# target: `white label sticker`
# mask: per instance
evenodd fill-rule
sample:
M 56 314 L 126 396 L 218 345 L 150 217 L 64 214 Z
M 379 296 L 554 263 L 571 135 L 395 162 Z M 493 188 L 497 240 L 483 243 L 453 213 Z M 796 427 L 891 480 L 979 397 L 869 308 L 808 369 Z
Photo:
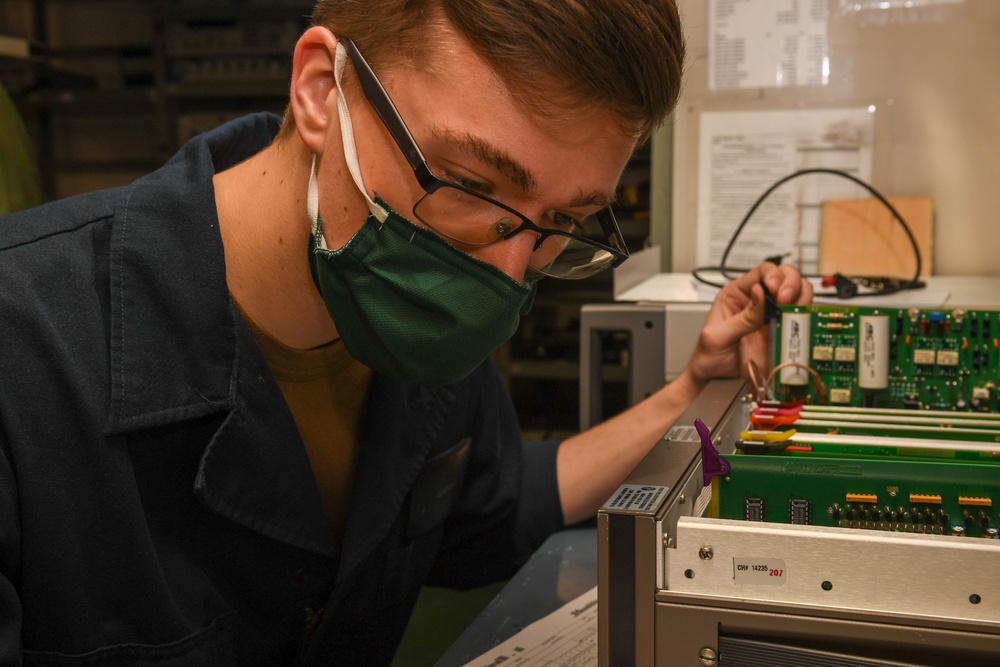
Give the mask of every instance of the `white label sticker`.
M 692 442 L 700 442 L 700 436 L 694 426 L 688 425 L 674 425 L 664 437 L 664 440 L 669 441 Z
M 734 558 L 734 579 L 736 584 L 757 585 L 783 585 L 786 581 L 787 572 L 785 566 L 785 562 L 781 559 L 760 559 Z
M 664 497 L 670 487 L 664 486 L 638 485 L 622 485 L 606 503 L 603 509 L 620 510 L 630 510 L 653 511 L 662 497 Z

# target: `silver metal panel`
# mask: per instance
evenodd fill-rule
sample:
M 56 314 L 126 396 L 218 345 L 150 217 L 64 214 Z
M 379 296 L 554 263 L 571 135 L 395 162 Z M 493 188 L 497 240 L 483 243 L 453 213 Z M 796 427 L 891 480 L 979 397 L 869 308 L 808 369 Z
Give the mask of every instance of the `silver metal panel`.
M 1000 543 L 992 540 L 945 536 L 853 530 L 842 528 L 681 517 L 676 530 L 676 548 L 667 552 L 667 589 L 676 594 L 800 604 L 806 606 L 830 606 L 842 609 L 943 617 L 991 623 L 1000 629 Z
M 711 303 L 657 303 L 635 304 L 617 303 L 613 304 L 587 304 L 581 308 L 580 335 L 580 392 L 579 399 L 580 429 L 585 430 L 601 421 L 602 388 L 600 332 L 625 331 L 630 335 L 628 386 L 628 405 L 634 405 L 675 379 L 687 364 L 707 315 Z
M 831 608 L 805 609 L 800 606 L 749 602 L 738 600 L 695 599 L 667 592 L 657 594 L 656 617 L 656 667 L 703 667 L 715 665 L 720 655 L 720 638 L 738 636 L 763 640 L 786 645 L 828 650 L 843 656 L 883 657 L 892 665 L 994 665 L 1000 663 L 1000 634 L 984 632 L 979 628 L 942 619 L 929 625 L 925 619 L 887 618 L 880 614 L 853 613 Z M 812 665 L 817 663 L 804 658 L 796 662 L 780 664 Z M 720 664 L 732 664 L 735 660 L 726 660 Z M 832 664 L 847 664 L 846 659 Z
M 665 309 L 662 304 L 641 305 L 633 304 L 597 304 L 583 306 L 581 310 L 580 335 L 580 384 L 579 407 L 580 431 L 584 430 L 600 422 L 604 417 L 601 413 L 602 402 L 601 345 L 600 332 L 625 331 L 630 335 L 629 351 L 628 404 L 633 405 L 664 386 L 665 351 L 664 344 L 665 337 L 664 326 Z
M 697 417 L 712 429 L 729 421 L 726 417 L 741 404 L 744 384 L 740 379 L 712 384 L 678 420 L 677 437 L 667 436 L 655 446 L 623 483 L 629 486 L 667 487 L 667 492 L 651 507 L 626 506 L 613 508 L 606 504 L 598 513 L 598 662 L 603 667 L 623 667 L 652 666 L 655 659 L 655 593 L 663 582 L 663 551 L 679 518 L 693 513 L 702 488 L 701 447 L 696 435 L 682 438 L 681 433 L 695 433 L 691 426 Z

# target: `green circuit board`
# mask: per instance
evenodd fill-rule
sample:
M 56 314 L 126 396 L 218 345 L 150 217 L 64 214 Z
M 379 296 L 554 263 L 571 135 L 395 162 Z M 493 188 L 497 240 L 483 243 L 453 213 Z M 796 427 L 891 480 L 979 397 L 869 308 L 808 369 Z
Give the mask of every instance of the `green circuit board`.
M 730 466 L 729 474 L 714 479 L 713 502 L 708 515 L 723 518 L 905 532 L 997 538 L 1000 519 L 994 500 L 1000 502 L 1000 471 L 996 466 L 956 462 L 906 461 L 893 458 L 838 458 L 786 451 L 778 454 L 758 455 L 737 454 L 724 457 Z
M 747 414 L 748 423 L 734 446 L 735 453 L 723 456 L 727 470 L 714 477 L 709 517 L 1000 539 L 1000 311 L 976 309 L 924 309 L 815 305 L 782 307 L 772 333 L 774 366 L 770 371 L 767 397 L 759 390 Z
M 770 385 L 774 398 L 781 401 L 804 401 L 835 406 L 980 412 L 1000 412 L 1000 311 L 973 309 L 911 309 L 815 305 L 811 306 L 782 306 L 775 326 L 773 357 L 777 362 L 792 362 L 777 372 Z M 825 394 L 818 390 L 814 377 L 803 366 L 808 366 L 820 378 Z

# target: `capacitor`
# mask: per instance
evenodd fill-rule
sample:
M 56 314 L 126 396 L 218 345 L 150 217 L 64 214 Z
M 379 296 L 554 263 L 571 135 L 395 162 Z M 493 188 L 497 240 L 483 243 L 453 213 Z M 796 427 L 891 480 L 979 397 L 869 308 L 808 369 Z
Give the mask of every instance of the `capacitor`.
M 888 384 L 890 353 L 889 317 L 879 315 L 870 315 L 860 317 L 860 334 L 859 347 L 861 352 L 858 367 L 858 377 L 859 387 L 863 389 L 886 389 Z
M 782 342 L 781 363 L 795 363 L 808 365 L 811 346 L 810 329 L 811 315 L 806 313 L 783 312 L 782 317 Z M 780 383 L 787 385 L 803 386 L 808 384 L 809 374 L 804 368 L 797 366 L 788 366 L 780 371 Z

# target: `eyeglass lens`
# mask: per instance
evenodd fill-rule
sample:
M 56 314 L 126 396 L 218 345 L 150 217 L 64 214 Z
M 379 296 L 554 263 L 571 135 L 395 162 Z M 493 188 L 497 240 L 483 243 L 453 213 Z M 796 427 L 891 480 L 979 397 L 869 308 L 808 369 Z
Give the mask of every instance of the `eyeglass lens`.
M 441 187 L 426 195 L 417 204 L 414 211 L 419 220 L 441 235 L 460 244 L 482 246 L 496 242 L 521 225 L 521 219 L 503 208 L 460 189 L 451 187 Z M 611 253 L 587 243 L 586 239 L 606 244 L 607 236 L 594 214 L 579 220 L 551 214 L 536 222 L 540 227 L 557 230 L 574 236 L 548 235 L 538 246 L 532 254 L 529 265 L 532 269 L 554 277 L 584 277 L 602 270 L 611 264 L 615 258 Z

